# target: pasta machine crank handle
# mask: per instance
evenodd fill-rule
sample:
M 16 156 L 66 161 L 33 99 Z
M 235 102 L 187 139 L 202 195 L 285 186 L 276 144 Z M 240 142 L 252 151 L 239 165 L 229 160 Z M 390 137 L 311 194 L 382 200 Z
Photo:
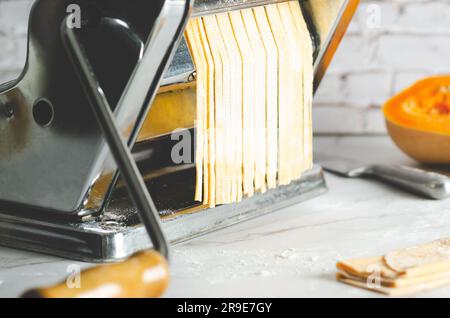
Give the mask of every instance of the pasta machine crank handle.
M 150 195 L 143 179 L 133 158 L 129 148 L 123 139 L 115 123 L 112 111 L 108 102 L 96 77 L 83 46 L 78 39 L 74 28 L 68 27 L 66 22 L 69 17 L 62 23 L 62 34 L 64 43 L 84 90 L 87 95 L 93 110 L 116 163 L 129 191 L 129 194 L 138 211 L 140 217 L 149 235 L 155 249 L 168 259 L 169 257 L 169 245 L 164 235 L 160 224 L 158 212 Z
M 155 251 L 149 250 L 136 253 L 122 263 L 98 266 L 82 272 L 80 279 L 80 286 L 71 286 L 68 280 L 53 286 L 35 289 L 26 292 L 22 297 L 27 298 L 93 298 L 132 297 L 159 297 L 167 289 L 169 278 L 168 258 L 169 254 L 169 247 L 161 227 L 158 213 L 130 151 L 116 126 L 112 111 L 92 68 L 82 44 L 78 40 L 74 30 L 68 27 L 65 20 L 62 27 L 62 35 L 66 49 L 74 66 L 113 156 L 124 180 L 141 219 L 149 235 Z

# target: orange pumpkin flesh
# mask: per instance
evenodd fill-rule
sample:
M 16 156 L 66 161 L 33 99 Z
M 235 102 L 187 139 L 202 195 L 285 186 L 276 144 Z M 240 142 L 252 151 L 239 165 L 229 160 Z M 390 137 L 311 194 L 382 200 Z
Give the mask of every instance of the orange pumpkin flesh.
M 421 162 L 435 164 L 450 164 L 450 76 L 442 76 L 425 79 L 415 84 L 390 100 L 384 105 L 383 110 L 386 119 L 388 131 L 395 143 L 407 154 L 413 158 Z

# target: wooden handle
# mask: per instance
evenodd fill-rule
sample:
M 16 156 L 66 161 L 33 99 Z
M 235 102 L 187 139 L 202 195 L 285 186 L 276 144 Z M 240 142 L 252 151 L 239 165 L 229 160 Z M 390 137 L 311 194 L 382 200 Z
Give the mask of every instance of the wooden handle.
M 31 290 L 25 293 L 21 298 L 149 298 L 161 296 L 167 288 L 169 280 L 169 273 L 168 264 L 164 257 L 154 250 L 149 250 L 138 253 L 121 263 L 98 266 L 87 270 L 81 273 L 78 286 L 70 286 L 75 284 L 71 284 L 65 281 L 53 286 Z

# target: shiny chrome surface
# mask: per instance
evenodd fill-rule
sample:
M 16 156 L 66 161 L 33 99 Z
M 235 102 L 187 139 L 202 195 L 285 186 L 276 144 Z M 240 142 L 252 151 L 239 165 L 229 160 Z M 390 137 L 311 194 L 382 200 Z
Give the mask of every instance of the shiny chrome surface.
M 123 17 L 122 29 L 100 24 L 83 32 L 82 40 L 108 100 L 113 107 L 115 117 L 119 128 L 129 143 L 133 144 L 139 129 L 159 85 L 161 78 L 178 42 L 190 11 L 189 1 L 177 0 L 158 1 L 136 0 L 125 1 L 117 0 L 106 1 L 92 0 L 87 7 L 84 1 L 72 0 L 36 0 L 30 16 L 28 57 L 23 73 L 16 81 L 2 87 L 0 94 L 0 106 L 13 108 L 13 116 L 0 116 L 0 204 L 5 205 L 18 204 L 51 213 L 71 215 L 76 214 L 87 214 L 98 211 L 104 203 L 106 189 L 101 193 L 95 190 L 95 196 L 90 196 L 96 180 L 103 176 L 112 175 L 116 169 L 95 118 L 62 45 L 60 30 L 61 23 L 66 16 L 68 4 L 80 4 L 82 14 L 88 12 L 88 17 L 94 19 L 98 13 L 108 16 Z M 44 99 L 49 101 L 53 119 L 48 125 L 39 125 L 33 110 L 35 103 Z M 144 52 L 133 37 L 123 36 L 127 31 L 136 34 L 145 45 Z
M 169 260 L 169 246 L 167 241 L 161 228 L 159 215 L 152 198 L 146 186 L 143 178 L 132 155 L 131 150 L 127 143 L 122 137 L 120 132 L 115 122 L 111 108 L 89 61 L 86 51 L 74 29 L 67 26 L 68 19 L 73 19 L 73 15 L 66 18 L 62 26 L 62 31 L 63 41 L 71 59 L 74 67 L 94 112 L 115 162 L 124 181 L 131 199 L 138 213 L 140 220 L 144 226 L 155 250 Z
M 98 217 L 85 217 L 83 222 L 49 218 L 23 217 L 12 211 L 1 211 L 0 216 L 0 245 L 30 250 L 88 262 L 115 262 L 125 259 L 135 252 L 151 247 L 148 235 L 137 217 L 136 209 L 128 198 L 119 196 L 107 206 L 104 214 Z M 185 213 L 173 211 L 159 211 L 167 215 L 162 221 L 162 227 L 169 241 L 174 244 L 254 218 L 309 199 L 325 193 L 327 189 L 321 168 L 316 165 L 313 170 L 305 174 L 301 180 L 294 182 L 288 186 L 278 188 L 261 195 L 257 195 L 240 203 L 220 206 L 214 209 L 207 209 L 193 213 Z
M 193 0 L 164 0 L 160 13 L 156 19 L 145 45 L 145 49 L 141 59 L 139 59 L 114 112 L 117 128 L 121 131 L 124 138 L 128 138 L 128 146 L 132 148 L 137 138 L 140 130 L 148 113 L 167 68 L 168 68 L 179 44 L 192 9 Z M 102 169 L 101 176 L 108 176 L 113 170 L 108 162 Z M 93 198 L 89 198 L 90 202 L 98 200 L 98 193 L 95 193 Z M 113 190 L 114 181 L 110 183 L 109 192 Z M 140 11 L 140 19 L 145 18 L 146 15 L 141 13 L 146 11 Z M 102 202 L 102 205 L 109 196 L 107 193 Z M 79 214 L 83 214 L 84 210 L 81 210 Z M 111 155 L 107 158 L 111 161 Z M 104 152 L 109 152 L 106 148 Z M 95 187 L 94 183 L 91 187 Z
M 225 12 L 232 10 L 237 10 L 259 6 L 289 1 L 291 0 L 195 0 L 194 6 L 193 17 L 204 16 L 204 15 L 215 14 Z

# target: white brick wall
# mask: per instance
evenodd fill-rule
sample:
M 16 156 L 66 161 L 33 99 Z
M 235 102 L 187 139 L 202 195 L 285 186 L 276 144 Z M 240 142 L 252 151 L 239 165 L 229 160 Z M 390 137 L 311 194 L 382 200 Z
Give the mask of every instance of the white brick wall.
M 446 0 L 382 0 L 374 1 L 362 0 L 362 3 L 352 24 L 320 88 L 315 100 L 314 121 L 316 131 L 324 133 L 358 134 L 363 133 L 385 133 L 385 127 L 380 107 L 389 97 L 423 77 L 435 74 L 448 73 L 450 69 L 450 1 Z M 373 10 L 380 10 L 380 25 L 374 28 L 372 24 Z
M 359 10 L 320 88 L 315 100 L 314 118 L 315 130 L 320 133 L 340 134 L 385 133 L 385 127 L 379 107 L 388 98 L 403 88 L 424 76 L 448 72 L 450 68 L 450 0 L 363 0 Z M 0 82 L 12 79 L 19 73 L 25 59 L 26 37 L 26 22 L 31 0 L 0 0 Z M 380 25 L 373 27 L 373 12 L 380 12 Z

